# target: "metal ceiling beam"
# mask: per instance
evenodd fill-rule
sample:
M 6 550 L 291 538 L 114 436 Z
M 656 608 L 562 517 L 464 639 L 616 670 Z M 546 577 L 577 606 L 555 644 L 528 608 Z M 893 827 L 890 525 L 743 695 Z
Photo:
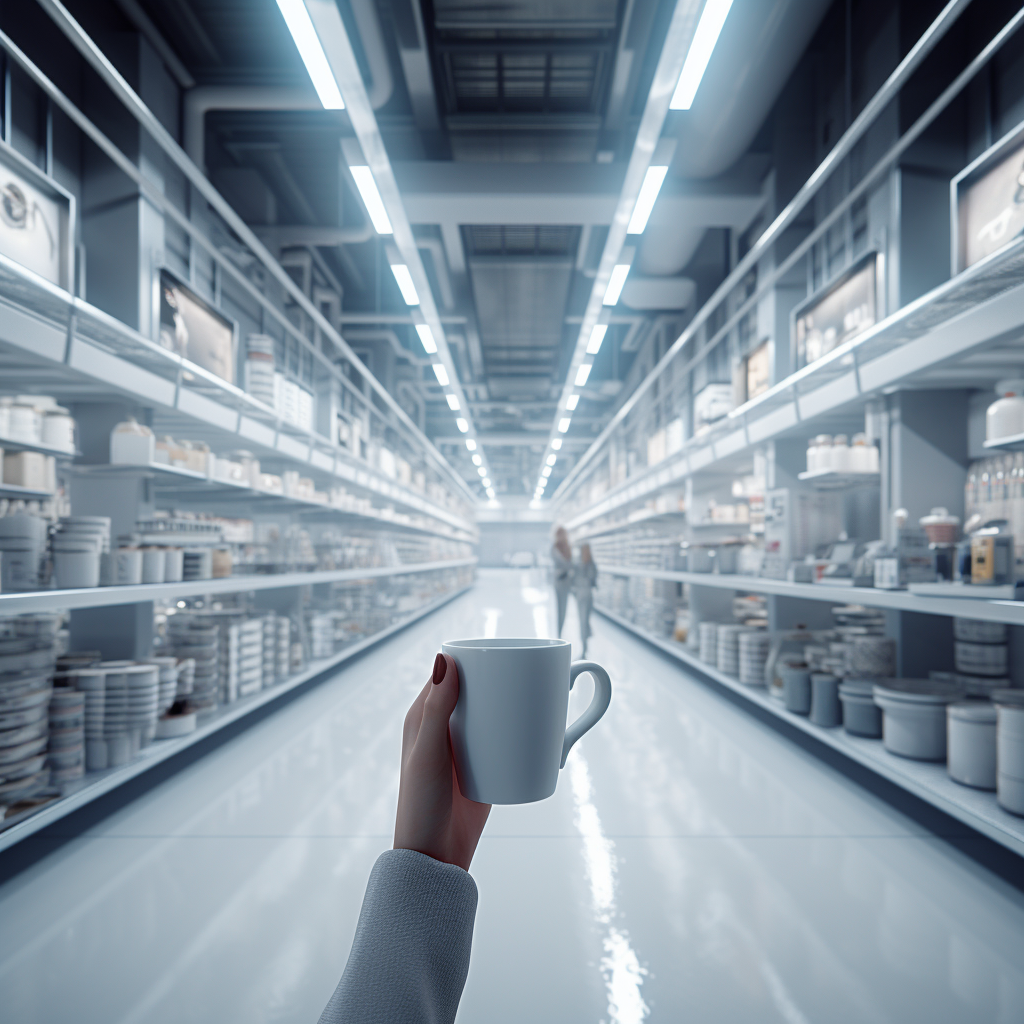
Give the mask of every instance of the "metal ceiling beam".
M 468 437 L 475 437 L 473 421 L 438 311 L 406 210 L 354 52 L 335 0 L 304 0 L 306 6 L 344 100 L 351 124 L 391 221 L 394 243 L 413 280 L 419 299 L 419 310 L 423 320 L 430 328 L 437 346 L 436 358 L 446 369 L 452 392 L 458 399 L 461 414 L 469 423 Z

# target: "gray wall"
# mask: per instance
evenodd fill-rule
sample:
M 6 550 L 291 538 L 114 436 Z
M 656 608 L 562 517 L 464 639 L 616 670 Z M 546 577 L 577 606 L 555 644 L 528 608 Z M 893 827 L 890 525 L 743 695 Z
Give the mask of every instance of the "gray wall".
M 516 552 L 529 551 L 539 556 L 547 557 L 551 544 L 551 535 L 552 527 L 550 523 L 490 523 L 484 522 L 479 524 L 480 531 L 479 562 L 480 567 L 493 567 L 506 565 L 506 559 Z

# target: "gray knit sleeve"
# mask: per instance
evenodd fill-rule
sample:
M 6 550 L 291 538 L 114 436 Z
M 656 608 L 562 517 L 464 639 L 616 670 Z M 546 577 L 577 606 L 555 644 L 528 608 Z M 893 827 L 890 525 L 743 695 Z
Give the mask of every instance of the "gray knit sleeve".
M 381 855 L 372 868 L 348 962 L 338 987 L 321 1016 L 319 1024 L 450 1024 L 454 1021 L 468 972 L 478 893 L 472 877 L 462 869 L 410 850 L 391 850 Z

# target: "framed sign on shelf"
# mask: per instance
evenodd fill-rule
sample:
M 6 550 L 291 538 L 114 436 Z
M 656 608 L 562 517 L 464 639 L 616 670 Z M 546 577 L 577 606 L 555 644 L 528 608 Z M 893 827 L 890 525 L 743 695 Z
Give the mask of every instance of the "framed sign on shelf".
M 881 257 L 877 251 L 869 251 L 794 310 L 791 315 L 791 336 L 795 367 L 799 369 L 816 361 L 873 326 L 879 320 L 879 298 L 883 290 Z
M 1024 121 L 972 162 L 951 181 L 952 273 L 956 275 L 1020 237 L 1024 231 Z
M 161 345 L 234 386 L 237 382 L 238 326 L 164 267 L 159 272 L 159 341 Z
M 7 143 L 0 142 L 0 253 L 60 288 L 72 292 L 73 272 L 75 198 Z

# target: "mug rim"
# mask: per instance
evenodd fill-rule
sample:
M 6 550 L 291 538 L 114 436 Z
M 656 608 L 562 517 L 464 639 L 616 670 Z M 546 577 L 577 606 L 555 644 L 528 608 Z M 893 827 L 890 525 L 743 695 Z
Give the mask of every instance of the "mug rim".
M 569 641 L 555 638 L 498 637 L 494 638 L 469 638 L 444 641 L 441 648 L 454 648 L 464 650 L 484 650 L 489 649 L 512 650 L 552 650 L 570 646 Z

